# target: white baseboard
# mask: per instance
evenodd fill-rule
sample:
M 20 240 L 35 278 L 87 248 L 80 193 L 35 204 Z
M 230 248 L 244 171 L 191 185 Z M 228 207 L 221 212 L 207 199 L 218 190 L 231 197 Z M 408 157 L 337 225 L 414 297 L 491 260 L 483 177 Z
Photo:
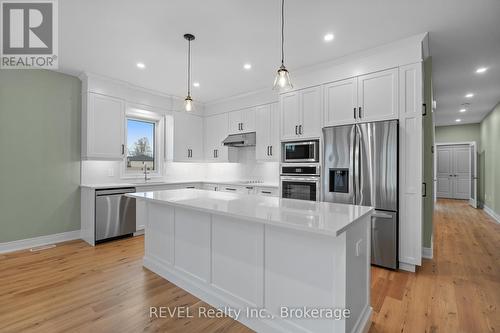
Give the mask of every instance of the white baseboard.
M 500 215 L 495 212 L 494 210 L 489 207 L 485 205 L 484 204 L 483 209 L 485 212 L 486 213 L 496 221 L 494 222 L 500 223 Z
M 55 234 L 36 237 L 32 238 L 0 243 L 0 253 L 5 253 L 17 251 L 31 248 L 45 245 L 63 242 L 78 239 L 80 239 L 80 230 L 76 230 L 74 231 L 66 232 Z
M 429 247 L 423 247 L 422 250 L 422 257 L 426 259 L 433 259 L 433 249 L 432 247 L 428 248 Z
M 416 271 L 416 268 L 414 264 L 410 264 L 402 262 L 399 262 L 399 269 L 402 270 L 415 273 L 414 272 Z

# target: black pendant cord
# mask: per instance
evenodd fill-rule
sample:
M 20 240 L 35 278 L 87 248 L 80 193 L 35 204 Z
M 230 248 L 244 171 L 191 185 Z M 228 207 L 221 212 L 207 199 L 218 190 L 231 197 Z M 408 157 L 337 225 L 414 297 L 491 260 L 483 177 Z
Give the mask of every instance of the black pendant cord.
M 285 0 L 282 0 L 281 17 L 281 65 L 284 66 L 284 4 Z
M 191 41 L 189 39 L 188 41 L 188 75 L 187 86 L 188 96 L 190 96 L 190 83 L 191 65 L 190 46 Z

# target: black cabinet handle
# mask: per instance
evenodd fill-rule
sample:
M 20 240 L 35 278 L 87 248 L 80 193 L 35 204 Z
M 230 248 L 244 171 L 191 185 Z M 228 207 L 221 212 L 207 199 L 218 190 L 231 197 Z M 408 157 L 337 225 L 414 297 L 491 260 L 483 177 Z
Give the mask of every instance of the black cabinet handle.
M 186 186 L 186 189 L 195 189 L 195 186 Z
M 216 149 L 215 152 L 215 157 L 218 158 L 218 149 Z
M 121 146 L 122 155 L 125 155 L 125 146 L 123 143 Z
M 356 115 L 357 108 L 355 107 L 353 108 L 354 114 L 354 119 L 357 119 L 357 113 Z
M 298 135 L 298 125 L 296 125 L 295 128 L 295 134 Z
M 299 134 L 302 135 L 303 133 L 303 129 L 302 131 L 303 127 L 302 125 L 299 125 Z
M 271 192 L 269 191 L 261 191 L 261 193 L 266 194 L 271 194 Z
M 422 194 L 423 192 L 422 197 L 427 197 L 427 185 L 424 181 L 424 183 L 422 183 L 423 187 L 422 192 Z
M 236 191 L 236 189 L 232 188 L 225 188 L 226 190 L 231 191 Z
M 270 156 L 273 156 L 273 146 L 270 146 Z
M 241 130 L 243 130 L 243 123 L 241 123 Z
M 267 156 L 270 156 L 270 153 L 269 146 L 267 146 Z
M 362 109 L 360 106 L 358 109 L 358 115 L 361 120 L 362 117 Z

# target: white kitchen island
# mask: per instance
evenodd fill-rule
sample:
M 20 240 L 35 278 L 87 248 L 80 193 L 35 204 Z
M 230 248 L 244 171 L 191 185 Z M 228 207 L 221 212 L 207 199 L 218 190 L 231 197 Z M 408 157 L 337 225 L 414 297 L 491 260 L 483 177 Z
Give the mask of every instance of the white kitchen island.
M 174 190 L 127 194 L 138 199 L 137 217 L 145 226 L 145 267 L 213 306 L 222 310 L 257 332 L 365 332 L 370 325 L 370 225 L 371 207 L 305 201 L 191 189 Z M 338 318 L 347 313 L 348 317 Z

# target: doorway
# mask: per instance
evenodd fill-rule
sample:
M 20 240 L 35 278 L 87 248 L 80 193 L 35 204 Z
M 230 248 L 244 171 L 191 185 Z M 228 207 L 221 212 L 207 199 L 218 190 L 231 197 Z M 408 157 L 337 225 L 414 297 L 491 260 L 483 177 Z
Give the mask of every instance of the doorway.
M 435 163 L 436 187 L 436 197 L 440 198 L 468 200 L 472 206 L 476 207 L 477 185 L 476 168 L 477 170 L 476 148 L 475 141 L 468 143 L 442 144 L 436 144 L 437 151 Z

